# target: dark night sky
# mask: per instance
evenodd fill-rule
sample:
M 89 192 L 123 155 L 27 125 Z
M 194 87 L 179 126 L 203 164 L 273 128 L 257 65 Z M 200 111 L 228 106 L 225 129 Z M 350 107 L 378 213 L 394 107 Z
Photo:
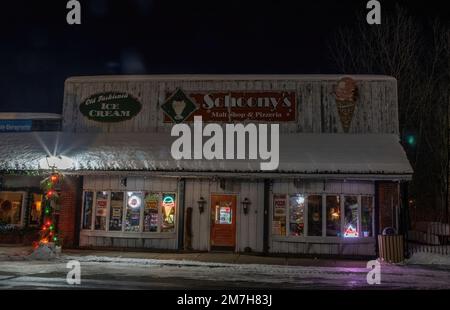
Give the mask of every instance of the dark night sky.
M 356 14 L 366 14 L 366 0 L 353 1 L 349 0 L 274 1 L 216 0 L 203 1 L 139 0 L 82 0 L 82 26 L 70 26 L 66 24 L 66 0 L 32 1 L 15 0 L 2 3 L 2 14 L 0 18 L 1 52 L 0 63 L 0 111 L 31 112 L 61 112 L 64 80 L 73 75 L 119 74 L 184 73 L 331 73 L 336 72 L 328 55 L 328 41 L 336 28 L 351 24 Z M 448 19 L 446 1 L 396 1 L 406 5 L 419 18 L 435 15 Z M 395 1 L 381 1 L 383 11 L 392 9 Z

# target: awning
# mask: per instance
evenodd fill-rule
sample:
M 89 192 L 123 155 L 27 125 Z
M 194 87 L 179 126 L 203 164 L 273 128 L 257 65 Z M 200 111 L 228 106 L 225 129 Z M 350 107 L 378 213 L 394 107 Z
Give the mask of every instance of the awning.
M 398 179 L 410 179 L 413 172 L 397 136 L 386 134 L 284 134 L 280 136 L 279 166 L 275 171 L 261 171 L 259 160 L 174 160 L 170 152 L 172 143 L 176 138 L 167 133 L 97 133 L 28 132 L 30 133 L 0 133 L 0 170 L 4 172 L 37 171 L 43 168 L 39 162 L 48 155 L 65 156 L 73 160 L 69 173 L 85 174 L 97 171 L 110 172 L 128 171 L 141 172 L 161 172 L 192 175 L 201 174 L 250 174 L 269 173 L 273 175 L 306 175 L 317 176 L 330 175 L 377 176 Z

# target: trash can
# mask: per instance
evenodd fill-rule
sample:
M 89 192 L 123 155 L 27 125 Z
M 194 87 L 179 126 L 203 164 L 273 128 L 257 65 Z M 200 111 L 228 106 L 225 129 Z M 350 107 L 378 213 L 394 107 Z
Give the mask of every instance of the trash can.
M 384 261 L 391 263 L 398 263 L 404 261 L 404 256 L 403 235 L 399 235 L 395 233 L 395 229 L 389 227 L 384 229 L 382 235 L 378 235 L 379 257 Z

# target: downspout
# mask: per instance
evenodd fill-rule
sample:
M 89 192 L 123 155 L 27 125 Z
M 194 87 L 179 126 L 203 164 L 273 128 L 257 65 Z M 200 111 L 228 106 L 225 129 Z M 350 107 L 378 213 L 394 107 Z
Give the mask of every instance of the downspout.
M 263 228 L 263 252 L 264 254 L 268 254 L 269 250 L 269 230 L 270 232 L 269 225 L 269 212 L 270 198 L 270 194 L 271 180 L 269 179 L 264 179 L 264 204 L 263 217 L 264 221 Z
M 379 249 L 378 236 L 380 233 L 380 226 L 379 228 L 380 222 L 380 218 L 379 220 L 380 212 L 379 189 L 379 186 L 380 182 L 375 180 L 374 185 L 375 186 L 374 193 L 374 201 L 375 207 L 374 211 L 375 221 L 374 219 L 375 229 L 374 233 L 375 241 L 375 252 L 377 256 L 378 258 L 379 256 Z

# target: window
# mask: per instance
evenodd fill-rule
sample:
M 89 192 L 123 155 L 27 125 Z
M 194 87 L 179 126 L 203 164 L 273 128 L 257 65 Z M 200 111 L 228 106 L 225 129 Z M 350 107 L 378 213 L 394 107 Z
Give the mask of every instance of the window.
M 322 236 L 322 195 L 311 195 L 307 197 L 308 205 L 308 236 Z
M 301 194 L 289 195 L 289 231 L 291 236 L 304 236 L 304 225 L 305 221 L 304 217 L 305 209 L 305 197 Z
M 273 209 L 272 230 L 272 234 L 274 235 L 278 235 L 285 236 L 286 234 L 286 208 L 287 202 L 286 195 L 274 194 L 273 199 Z
M 331 195 L 333 196 L 328 195 L 326 198 L 326 236 L 341 236 L 341 228 L 340 230 L 341 225 L 340 199 L 340 195 Z
M 344 196 L 344 237 L 359 237 L 359 222 L 358 215 L 359 211 L 358 198 L 357 196 Z
M 96 193 L 96 200 L 95 221 L 95 227 L 94 225 L 95 230 L 105 230 L 106 228 L 106 217 L 109 193 L 104 191 L 100 191 Z
M 39 225 L 41 220 L 42 212 L 42 203 L 43 195 L 41 194 L 33 193 L 32 195 L 32 199 L 30 211 L 29 216 L 29 224 L 32 225 Z
M 110 210 L 109 229 L 111 231 L 121 231 L 122 229 L 123 206 L 124 202 L 124 193 L 122 192 L 111 192 Z
M 159 224 L 158 221 L 159 215 L 158 217 L 159 212 L 158 208 L 160 200 L 160 195 L 156 193 L 146 193 L 145 199 L 144 214 L 144 227 L 143 231 L 146 232 L 157 232 Z
M 221 205 L 217 204 L 215 207 L 215 223 L 218 224 L 232 224 L 232 211 L 231 206 L 226 204 L 227 203 L 221 203 Z
M 93 195 L 94 193 L 90 191 L 86 191 L 88 192 L 84 192 L 83 216 L 82 223 L 82 228 L 85 229 L 91 229 L 92 227 L 92 219 L 93 199 Z
M 9 224 L 14 224 L 18 225 L 21 224 L 22 207 L 23 199 L 23 193 L 13 192 L 0 192 L 0 223 Z
M 372 202 L 373 200 L 371 196 L 362 196 L 361 199 L 361 225 L 362 237 L 373 237 L 373 207 Z
M 162 196 L 161 208 L 162 218 L 161 232 L 174 232 L 175 230 L 175 217 L 176 203 L 175 194 L 171 194 L 165 193 Z
M 127 198 L 126 196 L 127 201 L 126 214 L 125 231 L 134 232 L 140 232 L 140 224 L 141 210 L 143 203 L 143 194 L 140 192 L 127 192 Z

